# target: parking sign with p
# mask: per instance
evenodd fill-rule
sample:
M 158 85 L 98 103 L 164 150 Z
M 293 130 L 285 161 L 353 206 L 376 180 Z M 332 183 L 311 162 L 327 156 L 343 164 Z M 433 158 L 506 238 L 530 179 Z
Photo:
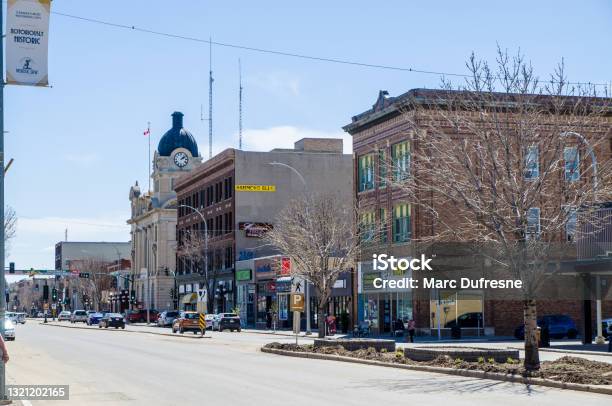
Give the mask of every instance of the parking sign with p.
M 305 301 L 304 298 L 304 294 L 300 293 L 293 293 L 291 294 L 290 303 L 290 310 L 292 311 L 299 312 L 303 312 L 304 310 Z

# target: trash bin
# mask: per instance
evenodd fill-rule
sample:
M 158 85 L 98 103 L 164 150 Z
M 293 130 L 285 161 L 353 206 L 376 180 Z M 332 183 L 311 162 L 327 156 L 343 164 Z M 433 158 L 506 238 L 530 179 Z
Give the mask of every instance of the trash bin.
M 451 328 L 451 338 L 454 339 L 461 339 L 461 328 L 458 326 L 454 326 L 452 327 Z

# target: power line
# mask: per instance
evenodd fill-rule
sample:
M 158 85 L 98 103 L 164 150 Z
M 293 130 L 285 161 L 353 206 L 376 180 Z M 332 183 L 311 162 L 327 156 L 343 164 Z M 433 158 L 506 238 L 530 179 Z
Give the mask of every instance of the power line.
M 112 27 L 131 30 L 165 37 L 189 41 L 230 48 L 262 53 L 331 63 L 378 69 L 442 76 L 460 77 L 467 78 L 471 75 L 459 73 L 418 69 L 410 67 L 405 67 L 389 65 L 368 63 L 337 58 L 333 58 L 282 51 L 268 49 L 214 41 L 188 36 L 143 28 L 132 25 L 121 24 L 102 20 L 53 11 L 50 13 L 65 17 Z M 576 82 L 566 82 L 571 85 L 610 86 L 610 84 L 606 83 Z

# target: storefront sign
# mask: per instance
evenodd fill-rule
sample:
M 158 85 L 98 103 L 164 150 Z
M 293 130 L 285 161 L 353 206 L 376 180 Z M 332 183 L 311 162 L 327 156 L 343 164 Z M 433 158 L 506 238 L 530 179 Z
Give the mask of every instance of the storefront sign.
M 277 280 L 276 283 L 276 292 L 279 293 L 287 293 L 291 292 L 292 284 L 291 280 Z
M 50 0 L 9 0 L 7 5 L 6 32 L 6 78 L 8 84 L 36 86 L 48 86 L 48 45 Z
M 263 279 L 274 278 L 276 277 L 276 273 L 278 269 L 278 265 L 279 257 L 271 257 L 273 258 L 268 258 L 256 260 L 255 259 L 254 264 L 255 272 L 257 279 Z
M 378 272 L 371 272 L 369 273 L 364 273 L 362 278 L 363 284 L 362 282 L 363 290 L 374 290 L 374 281 L 376 278 L 380 278 L 380 273 Z
M 282 257 L 281 260 L 280 276 L 289 276 L 291 273 L 291 258 L 289 257 Z
M 251 238 L 262 238 L 266 232 L 272 229 L 273 225 L 269 223 L 249 222 L 239 222 L 239 229 L 245 231 L 245 236 Z
M 277 190 L 276 189 L 275 185 L 235 185 L 235 190 L 238 192 L 274 192 Z
M 236 281 L 250 281 L 252 276 L 252 274 L 251 269 L 240 269 L 236 271 Z

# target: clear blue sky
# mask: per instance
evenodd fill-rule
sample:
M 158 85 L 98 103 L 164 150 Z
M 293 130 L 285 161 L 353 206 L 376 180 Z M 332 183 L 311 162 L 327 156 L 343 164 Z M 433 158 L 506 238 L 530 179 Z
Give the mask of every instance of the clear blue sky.
M 207 155 L 207 125 L 200 122 L 200 105 L 207 109 L 208 45 L 115 28 L 53 15 L 50 24 L 49 77 L 52 88 L 7 87 L 5 95 L 6 155 L 16 160 L 6 179 L 6 200 L 20 215 L 17 238 L 11 243 L 9 260 L 16 262 L 18 268 L 53 268 L 53 247 L 68 227 L 69 240 L 128 240 L 129 186 L 136 180 L 147 184 L 147 142 L 142 132 L 151 121 L 153 148 L 170 125 L 170 114 L 177 109 L 185 114 L 185 126 L 195 134 L 202 153 Z M 514 50 L 520 48 L 534 64 L 537 72 L 545 77 L 564 56 L 570 78 L 575 81 L 607 82 L 612 81 L 610 43 L 612 36 L 612 4 L 608 1 L 524 1 L 502 2 L 482 1 L 311 1 L 297 5 L 284 1 L 217 2 L 185 0 L 108 0 L 104 1 L 54 0 L 51 10 L 106 21 L 235 44 L 334 58 L 439 71 L 464 72 L 464 62 L 472 50 L 484 58 L 493 58 L 497 43 Z M 238 58 L 242 59 L 245 94 L 244 109 L 245 147 L 257 149 L 289 144 L 302 135 L 342 135 L 340 127 L 374 103 L 378 90 L 387 89 L 393 96 L 415 87 L 439 87 L 438 76 L 338 65 L 217 47 L 213 49 L 215 153 L 225 147 L 237 145 Z

